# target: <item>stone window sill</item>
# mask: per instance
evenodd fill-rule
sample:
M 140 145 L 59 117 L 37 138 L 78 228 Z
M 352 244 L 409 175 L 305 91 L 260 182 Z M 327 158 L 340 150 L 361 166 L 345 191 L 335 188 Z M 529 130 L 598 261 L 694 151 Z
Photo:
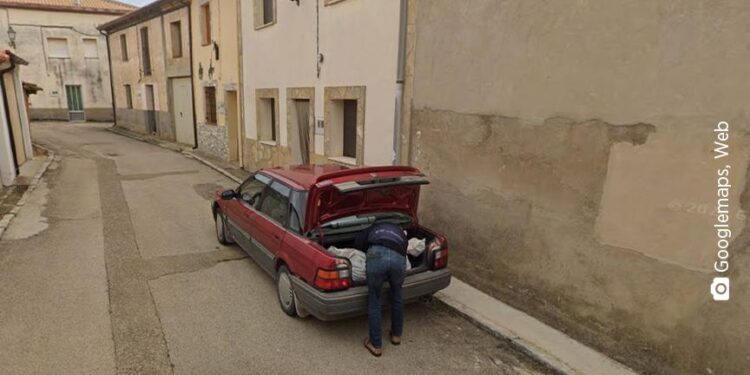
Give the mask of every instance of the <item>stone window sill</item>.
M 261 144 L 268 146 L 273 146 L 273 147 L 277 146 L 277 142 L 273 141 L 260 141 L 260 145 Z

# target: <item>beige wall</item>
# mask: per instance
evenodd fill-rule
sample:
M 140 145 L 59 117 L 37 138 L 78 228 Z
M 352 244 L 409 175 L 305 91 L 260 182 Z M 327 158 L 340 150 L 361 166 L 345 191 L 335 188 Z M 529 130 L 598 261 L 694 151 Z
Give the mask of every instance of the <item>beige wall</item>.
M 318 78 L 316 58 L 316 1 L 301 1 L 298 6 L 295 2 L 277 0 L 276 5 L 277 22 L 269 26 L 256 29 L 254 19 L 254 1 L 241 2 L 245 130 L 248 138 L 257 140 L 255 89 L 279 88 L 280 136 L 277 146 L 253 142 L 249 143 L 262 149 L 249 151 L 248 168 L 290 163 L 289 140 L 287 125 L 287 88 L 314 88 L 314 118 L 325 121 L 325 88 L 365 87 L 363 126 L 358 136 L 364 139 L 359 162 L 370 165 L 390 164 L 392 160 L 397 64 L 399 9 L 399 0 L 364 1 L 360 0 L 347 0 L 329 5 L 319 0 L 320 23 L 319 48 L 324 58 Z M 312 162 L 329 162 L 325 151 L 325 136 L 317 133 L 311 143 L 317 155 Z
M 146 110 L 146 85 L 154 85 L 155 108 L 159 115 L 158 121 L 162 129 L 160 135 L 169 139 L 174 139 L 174 125 L 170 113 L 170 95 L 169 78 L 190 76 L 189 14 L 188 8 L 184 7 L 115 32 L 110 35 L 110 45 L 112 58 L 113 80 L 118 125 L 131 127 L 137 130 L 144 128 L 145 117 L 137 111 Z M 183 53 L 181 57 L 172 57 L 170 23 L 175 21 L 181 21 Z M 142 75 L 143 63 L 142 59 L 140 29 L 148 28 L 151 63 L 151 75 Z M 127 35 L 128 61 L 123 61 L 120 35 Z M 127 110 L 126 84 L 131 84 L 133 111 Z
M 193 86 L 195 90 L 195 114 L 199 126 L 206 126 L 206 108 L 204 87 L 211 86 L 216 87 L 216 100 L 218 132 L 199 132 L 199 147 L 222 157 L 226 157 L 226 134 L 227 112 L 226 91 L 236 91 L 241 98 L 240 88 L 239 65 L 240 57 L 239 51 L 238 0 L 193 0 L 192 5 L 193 39 L 194 62 L 193 69 Z M 216 60 L 213 44 L 202 45 L 201 6 L 205 4 L 209 4 L 211 21 L 211 38 L 218 46 L 220 59 Z M 219 133 L 221 139 L 208 139 L 208 134 L 217 137 Z M 202 65 L 203 76 L 199 76 L 199 69 Z M 209 74 L 210 67 L 214 68 L 213 73 Z
M 748 210 L 746 182 L 750 142 L 749 133 L 750 52 L 742 47 L 750 37 L 747 21 L 750 7 L 746 2 L 682 2 L 620 1 L 582 2 L 415 0 L 409 10 L 417 19 L 410 65 L 413 76 L 407 83 L 409 123 L 410 162 L 428 174 L 433 182 L 425 191 L 420 218 L 428 225 L 445 232 L 450 240 L 453 268 L 460 277 L 640 369 L 658 373 L 741 373 L 750 366 L 745 349 L 750 342 L 749 279 L 743 269 L 750 266 L 743 209 Z M 715 210 L 717 168 L 732 165 L 732 226 L 734 230 L 731 302 L 713 303 L 709 291 L 716 254 Z M 712 158 L 713 127 L 722 120 L 731 123 L 731 156 L 719 163 Z
M 16 43 L 17 47 L 14 51 L 29 62 L 29 67 L 22 70 L 21 79 L 38 85 L 44 89 L 30 98 L 31 110 L 60 110 L 67 117 L 67 104 L 65 85 L 81 85 L 84 105 L 85 109 L 98 109 L 106 111 L 111 114 L 111 98 L 109 70 L 107 56 L 106 40 L 95 27 L 117 17 L 108 15 L 6 8 L 0 10 L 0 38 L 3 46 L 9 46 L 8 31 L 8 20 L 16 32 Z M 50 58 L 48 54 L 47 37 L 66 38 L 71 58 Z M 84 38 L 97 40 L 98 58 L 84 58 Z

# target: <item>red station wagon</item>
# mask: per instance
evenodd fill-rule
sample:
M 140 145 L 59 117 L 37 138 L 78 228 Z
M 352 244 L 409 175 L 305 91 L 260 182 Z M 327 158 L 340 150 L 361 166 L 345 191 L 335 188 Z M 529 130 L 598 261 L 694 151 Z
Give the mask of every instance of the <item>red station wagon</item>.
M 402 290 L 404 302 L 411 302 L 449 286 L 451 274 L 447 267 L 448 249 L 445 237 L 419 225 L 417 215 L 420 187 L 429 182 L 420 171 L 411 167 L 395 166 L 348 168 L 332 165 L 305 165 L 261 170 L 252 175 L 236 189 L 218 192 L 212 206 L 218 240 L 223 244 L 237 243 L 263 269 L 276 279 L 280 307 L 287 315 L 304 317 L 310 314 L 321 320 L 334 320 L 367 313 L 367 281 L 352 282 L 352 266 L 348 259 L 334 256 L 325 250 L 331 246 L 342 248 L 353 248 L 356 235 L 376 222 L 386 221 L 401 225 L 409 238 L 425 239 L 426 249 L 417 257 L 409 256 L 412 267 L 407 273 Z

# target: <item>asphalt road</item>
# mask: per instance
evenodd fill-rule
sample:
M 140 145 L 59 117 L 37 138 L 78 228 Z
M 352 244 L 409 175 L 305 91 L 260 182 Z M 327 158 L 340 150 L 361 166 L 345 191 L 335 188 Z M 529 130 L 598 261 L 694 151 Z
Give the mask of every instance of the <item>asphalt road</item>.
M 276 301 L 274 283 L 239 248 L 222 246 L 216 243 L 209 206 L 213 191 L 234 185 L 226 177 L 183 155 L 105 131 L 108 125 L 56 123 L 36 123 L 31 127 L 34 141 L 56 151 L 60 156 L 0 242 L 0 374 L 304 374 L 315 373 L 398 374 L 536 374 L 542 370 L 497 339 L 472 325 L 438 302 L 407 305 L 404 342 L 400 347 L 386 345 L 383 358 L 374 358 L 361 346 L 367 330 L 365 317 L 329 322 L 284 316 Z

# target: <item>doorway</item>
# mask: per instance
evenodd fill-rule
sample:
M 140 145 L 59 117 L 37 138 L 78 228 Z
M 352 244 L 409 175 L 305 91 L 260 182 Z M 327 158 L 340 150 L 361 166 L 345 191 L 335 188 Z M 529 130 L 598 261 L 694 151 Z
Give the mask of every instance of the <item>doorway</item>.
M 195 146 L 194 115 L 192 101 L 192 84 L 189 77 L 175 78 L 171 79 L 172 101 L 173 99 L 172 114 L 175 125 L 175 136 L 177 142 L 187 145 Z
M 296 164 L 310 164 L 310 140 L 311 104 L 311 100 L 307 99 L 294 99 L 291 103 L 293 104 L 290 109 L 291 113 L 291 123 L 292 127 L 290 136 L 291 144 L 292 161 Z
M 243 138 L 243 127 L 239 120 L 238 98 L 237 91 L 231 90 L 233 91 L 225 91 L 226 117 L 226 123 L 228 135 L 228 157 L 229 161 L 236 162 L 242 167 Z
M 69 121 L 85 121 L 85 115 L 80 85 L 65 85 L 66 90 L 67 104 L 69 112 Z
M 152 134 L 156 134 L 156 119 L 155 106 L 154 89 L 152 84 L 146 84 L 145 87 L 146 111 L 146 117 L 147 133 Z

